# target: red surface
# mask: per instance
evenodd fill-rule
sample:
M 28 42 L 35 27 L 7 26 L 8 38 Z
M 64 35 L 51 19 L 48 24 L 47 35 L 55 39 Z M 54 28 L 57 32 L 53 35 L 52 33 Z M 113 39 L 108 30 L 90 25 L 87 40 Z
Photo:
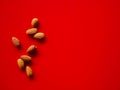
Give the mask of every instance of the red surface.
M 0 0 L 0 42 L 1 40 L 0 47 L 0 90 L 120 90 L 120 0 Z M 33 80 L 31 80 L 26 76 L 25 72 L 23 72 L 18 68 L 16 60 L 23 54 L 26 54 L 27 47 L 32 44 L 37 45 L 38 49 L 38 56 L 33 57 L 33 61 L 32 68 L 34 72 L 35 76 Z M 29 37 L 25 33 L 26 29 L 31 28 L 30 22 L 33 17 L 38 17 L 40 21 L 41 25 L 39 31 L 45 32 L 46 38 L 46 43 L 41 43 Z M 15 36 L 19 38 L 22 44 L 22 50 L 17 50 L 11 42 L 11 36 Z

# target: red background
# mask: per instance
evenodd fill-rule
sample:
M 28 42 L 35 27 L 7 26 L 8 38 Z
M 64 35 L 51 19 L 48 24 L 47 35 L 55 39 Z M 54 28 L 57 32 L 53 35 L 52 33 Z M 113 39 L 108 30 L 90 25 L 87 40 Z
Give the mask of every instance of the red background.
M 0 39 L 1 43 L 0 44 L 0 90 L 120 90 L 120 0 L 0 0 Z M 37 56 L 33 57 L 33 63 L 31 66 L 34 72 L 35 76 L 32 81 L 27 77 L 25 73 L 20 70 L 17 65 L 17 60 L 22 54 L 26 54 L 27 47 L 32 44 L 35 44 L 38 48 L 38 52 Z M 33 17 L 39 18 L 41 25 L 39 30 L 45 33 L 46 37 L 46 41 L 43 43 L 38 42 L 31 38 L 26 35 L 25 32 L 28 28 L 32 28 L 30 24 Z M 21 50 L 16 49 L 11 42 L 11 36 L 15 36 L 20 39 L 22 46 Z

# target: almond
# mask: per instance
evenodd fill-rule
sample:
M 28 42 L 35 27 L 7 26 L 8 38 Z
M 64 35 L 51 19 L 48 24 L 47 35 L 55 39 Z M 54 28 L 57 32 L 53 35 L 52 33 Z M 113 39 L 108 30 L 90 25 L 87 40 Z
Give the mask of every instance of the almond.
M 34 45 L 32 45 L 28 47 L 27 52 L 28 53 L 34 53 L 35 52 L 37 47 Z
M 24 67 L 24 61 L 22 59 L 18 59 L 17 62 L 17 63 L 19 67 L 19 68 L 23 69 Z
M 37 33 L 33 36 L 35 39 L 41 39 L 45 37 L 45 34 L 41 32 Z
M 27 55 L 22 55 L 20 58 L 24 60 L 22 61 L 29 62 L 33 59 L 29 56 Z
M 31 35 L 35 34 L 37 32 L 37 28 L 30 28 L 32 29 L 28 29 L 26 32 L 26 34 Z
M 20 45 L 20 42 L 18 38 L 14 37 L 12 37 L 12 43 L 17 47 L 21 46 Z
M 31 22 L 31 24 L 33 28 L 37 28 L 39 23 L 38 20 L 38 18 L 33 18 Z
M 28 66 L 26 66 L 26 73 L 28 77 L 30 77 L 34 74 L 33 73 L 32 69 Z

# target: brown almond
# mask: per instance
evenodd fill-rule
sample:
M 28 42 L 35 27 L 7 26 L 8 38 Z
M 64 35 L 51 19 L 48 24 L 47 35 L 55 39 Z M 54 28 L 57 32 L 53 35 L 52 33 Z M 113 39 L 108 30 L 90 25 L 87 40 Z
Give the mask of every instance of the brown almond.
M 22 61 L 29 62 L 33 59 L 29 56 L 27 55 L 22 55 L 20 58 L 24 60 Z
M 22 59 L 18 59 L 17 62 L 19 68 L 22 69 L 24 68 L 24 61 Z
M 38 18 L 33 18 L 31 22 L 31 24 L 33 28 L 37 28 L 39 23 L 38 20 Z
M 17 46 L 15 47 L 20 47 L 20 42 L 18 38 L 14 37 L 12 37 L 12 41 L 13 45 Z
M 33 72 L 31 68 L 32 67 L 26 66 L 26 73 L 28 77 L 31 77 L 33 74 Z
M 33 36 L 35 39 L 41 39 L 45 37 L 45 34 L 41 32 L 37 33 Z
M 37 34 L 37 28 L 30 28 L 32 29 L 28 29 L 26 32 L 26 34 L 31 35 L 35 34 L 36 32 Z
M 34 53 L 35 52 L 37 47 L 34 45 L 32 45 L 28 47 L 27 52 L 28 53 Z

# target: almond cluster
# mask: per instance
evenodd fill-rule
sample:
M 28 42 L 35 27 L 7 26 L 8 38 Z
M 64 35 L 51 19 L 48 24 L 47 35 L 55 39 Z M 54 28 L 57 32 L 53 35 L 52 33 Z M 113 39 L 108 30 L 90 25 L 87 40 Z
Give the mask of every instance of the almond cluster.
M 25 69 L 26 73 L 26 74 L 28 77 L 32 77 L 33 76 L 33 72 L 31 67 L 30 66 L 31 60 L 32 62 L 32 57 L 28 55 L 36 53 L 37 48 L 38 47 L 34 45 L 30 45 L 26 50 L 27 55 L 26 53 L 26 55 L 22 55 L 18 58 L 17 62 L 18 66 L 21 70 Z M 38 32 L 39 21 L 38 18 L 33 18 L 31 22 L 31 27 L 33 28 L 31 28 L 27 30 L 26 29 L 26 34 L 29 35 L 34 39 L 40 40 L 44 38 L 45 36 L 46 35 L 42 32 Z M 13 36 L 12 38 L 12 42 L 13 44 L 16 48 L 20 48 L 21 46 L 20 40 L 16 37 Z

